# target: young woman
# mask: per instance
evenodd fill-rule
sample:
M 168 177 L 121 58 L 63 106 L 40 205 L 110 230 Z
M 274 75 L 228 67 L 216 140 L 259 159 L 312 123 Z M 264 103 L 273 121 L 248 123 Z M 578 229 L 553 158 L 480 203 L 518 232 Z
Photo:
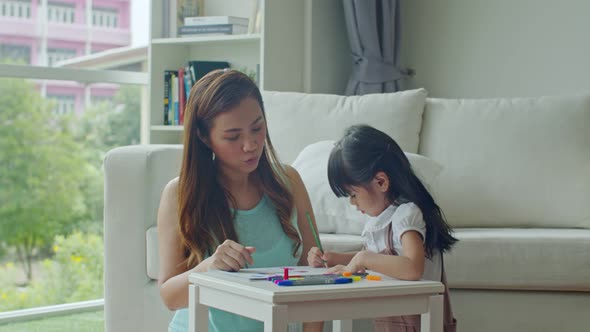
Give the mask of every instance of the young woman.
M 330 155 L 328 163 L 328 179 L 333 192 L 339 197 L 349 197 L 351 204 L 370 217 L 362 233 L 365 249 L 356 253 L 341 253 L 327 252 L 323 253 L 315 246 L 308 254 L 308 261 L 311 266 L 322 266 L 324 259 L 334 272 L 347 271 L 356 272 L 368 269 L 399 279 L 408 280 L 425 279 L 446 282 L 442 254 L 450 249 L 457 240 L 451 234 L 451 229 L 445 220 L 442 212 L 425 187 L 413 172 L 409 161 L 397 143 L 388 135 L 374 128 L 364 125 L 357 125 L 347 129 L 342 139 L 337 142 Z M 420 315 L 408 316 L 380 318 L 375 320 L 376 331 L 420 331 Z M 455 331 L 456 323 L 452 316 L 448 294 L 446 290 L 445 295 L 445 331 Z
M 196 83 L 190 92 L 185 115 L 184 151 L 180 175 L 168 183 L 163 192 L 158 213 L 159 261 L 160 267 L 158 282 L 161 296 L 167 307 L 176 312 L 168 331 L 187 331 L 188 273 L 215 269 L 236 271 L 246 266 L 257 267 L 307 265 L 300 252 L 308 252 L 315 241 L 304 213 L 312 211 L 308 195 L 299 175 L 293 168 L 281 164 L 276 157 L 268 134 L 262 98 L 259 90 L 249 78 L 240 72 L 226 69 L 211 72 Z M 255 331 L 264 330 L 261 322 L 211 308 L 209 318 L 210 331 Z

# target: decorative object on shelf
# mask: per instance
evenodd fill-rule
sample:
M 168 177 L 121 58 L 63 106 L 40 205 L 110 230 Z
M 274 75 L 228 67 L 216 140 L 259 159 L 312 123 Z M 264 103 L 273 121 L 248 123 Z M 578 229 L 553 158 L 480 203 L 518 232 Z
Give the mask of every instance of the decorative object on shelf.
M 246 75 L 253 81 L 258 85 L 258 78 L 257 71 L 255 70 L 253 70 L 245 66 L 243 66 L 238 69 L 237 70 L 245 74 Z
M 177 0 L 177 12 L 176 16 L 177 20 L 177 26 L 182 26 L 184 23 L 184 18 L 187 17 L 203 16 L 203 0 Z
M 177 30 L 184 25 L 184 17 L 195 17 L 204 15 L 204 0 L 163 0 L 163 37 L 177 37 Z
M 249 22 L 248 29 L 248 33 L 252 34 L 255 33 L 259 33 L 261 32 L 262 22 L 262 15 L 263 5 L 262 0 L 252 0 L 253 2 L 252 13 Z

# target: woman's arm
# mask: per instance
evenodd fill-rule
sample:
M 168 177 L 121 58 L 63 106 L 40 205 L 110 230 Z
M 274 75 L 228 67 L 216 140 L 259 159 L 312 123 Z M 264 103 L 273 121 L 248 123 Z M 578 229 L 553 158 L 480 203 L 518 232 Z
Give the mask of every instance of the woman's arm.
M 316 246 L 313 234 L 306 216 L 306 212 L 308 212 L 312 221 L 313 226 L 317 231 L 317 227 L 315 223 L 315 219 L 308 193 L 300 176 L 296 170 L 292 166 L 285 165 L 286 171 L 291 184 L 295 208 L 297 211 L 297 223 L 302 239 L 302 254 L 298 263 L 300 265 L 307 265 L 307 254 L 312 247 Z
M 184 259 L 183 250 L 179 230 L 177 202 L 178 178 L 169 182 L 164 189 L 160 202 L 157 222 L 159 250 L 159 271 L 158 284 L 161 298 L 165 304 L 170 310 L 174 310 L 188 306 L 188 274 L 190 273 L 183 263 Z
M 251 254 L 255 248 L 245 247 L 228 239 L 218 246 L 214 254 L 201 262 L 195 267 L 189 270 L 184 263 L 184 256 L 179 229 L 178 202 L 177 198 L 178 184 L 178 177 L 167 184 L 162 195 L 158 212 L 158 219 L 157 223 L 159 248 L 159 271 L 158 284 L 162 300 L 171 311 L 188 306 L 188 287 L 189 283 L 188 276 L 191 272 L 203 272 L 210 269 L 233 270 L 238 270 L 247 263 L 253 264 Z

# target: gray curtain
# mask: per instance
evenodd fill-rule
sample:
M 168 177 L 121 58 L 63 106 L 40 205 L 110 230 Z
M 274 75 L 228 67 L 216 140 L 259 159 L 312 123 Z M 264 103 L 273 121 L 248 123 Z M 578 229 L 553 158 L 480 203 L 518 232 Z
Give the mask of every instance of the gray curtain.
M 399 69 L 396 64 L 398 37 L 398 0 L 343 0 L 344 10 L 353 62 L 352 72 L 346 90 L 346 95 L 357 95 L 398 91 L 398 80 L 407 76 L 406 72 Z

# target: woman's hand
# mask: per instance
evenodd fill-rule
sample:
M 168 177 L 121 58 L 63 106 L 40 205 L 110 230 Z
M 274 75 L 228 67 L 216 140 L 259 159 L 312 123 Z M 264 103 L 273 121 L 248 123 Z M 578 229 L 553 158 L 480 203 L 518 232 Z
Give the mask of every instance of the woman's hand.
M 209 262 L 208 270 L 237 271 L 246 266 L 246 264 L 253 264 L 254 262 L 251 254 L 256 251 L 254 247 L 246 247 L 232 240 L 225 240 L 222 244 L 217 247 L 215 252 L 212 256 L 208 258 Z
M 323 254 L 321 250 L 317 247 L 313 247 L 309 250 L 307 259 L 308 261 L 308 265 L 314 267 L 325 267 L 327 262 L 326 255 L 328 255 L 328 253 Z

